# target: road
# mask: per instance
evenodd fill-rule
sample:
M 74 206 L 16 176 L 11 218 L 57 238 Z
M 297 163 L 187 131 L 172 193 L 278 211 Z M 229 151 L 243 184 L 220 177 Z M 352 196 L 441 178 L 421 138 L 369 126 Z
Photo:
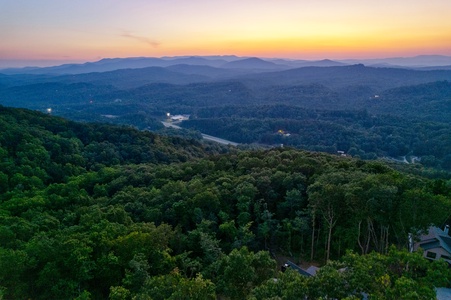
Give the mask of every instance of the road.
M 201 133 L 203 138 L 203 139 L 212 141 L 227 145 L 231 145 L 236 146 L 240 144 L 234 142 L 223 139 L 216 137 L 208 135 Z
M 239 143 L 237 143 L 223 139 L 205 134 L 201 133 L 203 139 L 215 142 L 226 145 L 230 145 L 235 146 L 239 145 Z M 181 127 L 176 125 L 172 123 L 166 122 L 162 122 L 162 123 L 165 127 L 169 127 L 177 129 L 181 129 Z

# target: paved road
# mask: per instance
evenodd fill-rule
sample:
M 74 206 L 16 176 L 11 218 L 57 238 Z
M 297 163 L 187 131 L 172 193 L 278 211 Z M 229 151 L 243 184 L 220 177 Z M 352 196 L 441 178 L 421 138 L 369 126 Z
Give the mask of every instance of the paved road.
M 166 127 L 169 127 L 177 129 L 181 129 L 181 127 L 168 122 L 163 122 L 162 120 L 162 124 Z
M 240 144 L 230 141 L 226 140 L 216 137 L 208 135 L 201 133 L 203 138 L 203 139 L 212 141 L 227 145 L 230 145 L 236 146 Z
M 201 133 L 203 139 L 227 145 L 231 145 L 236 146 L 240 144 L 234 142 L 223 139 L 216 137 L 208 135 Z M 171 123 L 166 122 L 162 122 L 165 127 L 169 127 L 177 129 L 181 129 L 181 127 Z

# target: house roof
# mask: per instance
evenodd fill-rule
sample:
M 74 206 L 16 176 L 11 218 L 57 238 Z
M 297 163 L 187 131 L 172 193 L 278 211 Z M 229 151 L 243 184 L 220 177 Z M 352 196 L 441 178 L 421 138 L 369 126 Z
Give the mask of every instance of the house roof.
M 319 268 L 315 266 L 311 266 L 305 271 L 308 273 L 312 275 L 312 276 L 316 275 L 316 274 L 319 269 Z
M 445 288 L 436 288 L 436 290 L 437 300 L 447 300 L 451 299 L 451 289 Z
M 425 250 L 427 250 L 435 248 L 440 247 L 447 251 L 447 252 L 451 254 L 451 237 L 441 229 L 437 227 L 430 227 L 429 230 L 428 234 L 422 237 L 420 243 L 419 241 L 419 246 Z
M 295 270 L 300 274 L 307 277 L 311 277 L 313 275 L 309 273 L 305 270 L 301 268 L 297 265 L 290 261 L 288 261 L 287 260 L 286 265 L 290 266 L 293 270 Z
M 451 252 L 451 237 L 449 236 L 441 236 L 441 238 L 443 242 L 443 244 L 447 247 L 445 248 L 450 254 Z
M 426 251 L 431 249 L 438 248 L 440 247 L 440 243 L 437 239 L 433 239 L 435 240 L 428 242 L 424 242 L 420 243 L 421 248 Z

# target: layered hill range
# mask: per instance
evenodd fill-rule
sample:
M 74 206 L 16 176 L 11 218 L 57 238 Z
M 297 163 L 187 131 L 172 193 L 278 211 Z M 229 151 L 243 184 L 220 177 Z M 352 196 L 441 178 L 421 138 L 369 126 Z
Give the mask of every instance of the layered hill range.
M 441 161 L 451 152 L 451 134 L 449 121 L 451 117 L 451 56 L 421 56 L 409 58 L 334 61 L 330 60 L 310 61 L 299 60 L 250 58 L 233 56 L 195 56 L 197 57 L 129 58 L 104 59 L 96 62 L 42 68 L 0 69 L 0 105 L 30 108 L 76 120 L 129 124 L 142 129 L 157 129 L 155 120 L 163 120 L 168 113 L 190 115 L 190 119 L 179 125 L 242 143 L 285 144 L 308 149 L 332 152 L 336 151 L 368 157 L 417 155 L 430 156 Z
M 0 72 L 4 74 L 78 74 L 94 72 L 101 72 L 112 71 L 120 69 L 127 69 L 151 67 L 165 67 L 177 65 L 194 65 L 216 67 L 214 68 L 239 69 L 280 70 L 292 68 L 309 67 L 325 67 L 361 64 L 372 67 L 404 68 L 419 69 L 451 69 L 451 56 L 433 55 L 424 55 L 413 57 L 407 57 L 376 59 L 361 59 L 333 60 L 328 59 L 311 61 L 307 60 L 281 59 L 261 59 L 254 57 L 240 57 L 231 55 L 229 56 L 196 56 L 164 57 L 160 58 L 150 57 L 114 58 L 108 58 L 93 62 L 89 62 L 81 64 L 65 64 L 57 66 L 49 67 L 1 68 L 2 61 L 0 59 Z
M 183 113 L 193 113 L 201 107 L 236 105 L 286 104 L 311 109 L 341 110 L 345 109 L 358 110 L 365 109 L 371 112 L 407 115 L 436 120 L 447 120 L 449 98 L 440 98 L 449 94 L 449 81 L 451 77 L 451 56 L 424 56 L 358 61 L 354 60 L 340 61 L 322 60 L 318 61 L 248 58 L 232 56 L 132 58 L 104 59 L 94 62 L 40 68 L 0 69 L 0 104 L 44 110 L 50 107 L 58 110 L 53 113 L 63 114 L 69 108 L 85 111 L 84 104 L 96 104 L 97 112 L 114 116 L 118 111 L 113 107 L 120 104 L 122 113 L 130 110 L 124 108 L 124 103 L 142 108 L 152 104 L 153 113 L 162 114 L 174 105 L 184 106 Z M 410 106 L 408 110 L 403 109 L 406 105 Z M 434 110 L 428 109 L 431 104 Z

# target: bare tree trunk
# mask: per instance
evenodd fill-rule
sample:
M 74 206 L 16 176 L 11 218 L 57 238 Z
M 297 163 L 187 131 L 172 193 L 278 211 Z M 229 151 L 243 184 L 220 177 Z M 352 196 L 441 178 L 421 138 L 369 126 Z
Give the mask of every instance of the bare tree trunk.
M 314 255 L 314 251 L 315 235 L 315 222 L 316 224 L 315 219 L 315 210 L 313 210 L 312 225 L 312 233 L 311 250 L 311 259 L 309 260 L 313 261 Z
M 330 256 L 330 246 L 331 240 L 332 226 L 333 228 L 332 224 L 329 224 L 329 228 L 327 244 L 327 250 L 326 261 L 328 261 Z
M 385 254 L 388 252 L 388 240 L 389 230 L 389 226 L 382 226 L 381 229 L 381 243 L 383 246 L 383 247 L 381 246 L 381 252 Z
M 362 221 L 359 221 L 358 226 L 358 234 L 357 241 L 362 253 L 362 255 L 365 254 L 365 250 L 360 240 L 361 229 L 361 225 Z
M 326 222 L 328 225 L 328 236 L 327 240 L 326 257 L 326 261 L 328 261 L 330 257 L 330 250 L 331 238 L 332 230 L 335 225 L 337 221 L 335 218 L 335 214 L 333 209 L 329 204 L 327 212 L 327 218 L 326 216 L 324 217 Z
M 387 227 L 386 238 L 386 248 L 385 253 L 388 253 L 389 241 L 389 226 Z
M 316 243 L 316 248 L 320 247 L 319 246 L 319 242 L 321 230 L 321 228 L 318 228 L 317 232 Z
M 368 217 L 367 221 L 367 225 L 368 231 L 367 236 L 368 234 L 366 245 L 365 254 L 367 254 L 369 250 L 369 247 L 371 239 L 371 228 L 370 223 L 371 225 L 371 221 Z
M 389 227 L 387 226 L 382 226 L 381 224 L 380 231 L 380 235 L 378 243 L 379 244 L 378 249 L 379 252 L 384 254 L 387 253 L 388 247 L 388 233 Z

